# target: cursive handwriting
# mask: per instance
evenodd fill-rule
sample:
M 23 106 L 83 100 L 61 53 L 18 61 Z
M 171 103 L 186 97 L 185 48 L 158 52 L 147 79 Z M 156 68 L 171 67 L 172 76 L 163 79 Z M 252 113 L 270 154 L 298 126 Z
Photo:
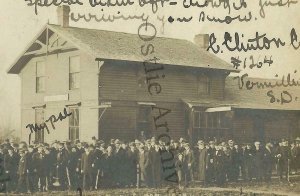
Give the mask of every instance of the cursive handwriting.
M 244 36 L 244 34 L 239 34 L 238 32 L 234 33 L 233 37 L 229 32 L 225 32 L 224 35 L 224 40 L 222 44 L 223 45 L 225 46 L 228 51 L 239 51 L 239 52 L 243 51 L 245 52 L 253 50 L 260 50 L 269 49 L 273 46 L 277 47 L 278 48 L 284 46 L 285 46 L 285 42 L 283 41 L 279 38 L 268 38 L 266 34 L 266 33 L 260 35 L 257 31 L 254 38 L 247 39 L 246 43 L 242 42 L 244 41 L 240 41 Z M 217 41 L 214 33 L 212 33 L 209 38 L 209 46 L 207 50 L 212 50 L 214 53 L 218 53 L 220 50 L 220 46 L 215 42 Z
M 240 89 L 252 90 L 254 88 L 261 89 L 270 88 L 283 87 L 287 87 L 300 86 L 300 79 L 297 80 L 297 79 L 291 77 L 291 73 L 288 73 L 287 76 L 283 75 L 281 79 L 281 80 L 266 81 L 262 82 L 252 81 L 252 80 L 248 78 L 248 74 L 246 73 L 241 76 L 237 76 L 233 78 L 236 79 L 237 79 L 239 88 Z M 297 73 L 296 69 L 293 73 Z M 278 76 L 276 73 L 275 77 L 277 78 Z
M 198 7 L 202 8 L 203 7 L 207 7 L 208 3 L 208 1 L 206 0 L 204 2 L 200 3 L 196 0 L 196 2 L 193 2 L 193 0 L 184 0 L 183 3 L 183 7 L 186 8 L 190 8 L 191 6 L 196 7 Z
M 60 120 L 61 121 L 68 117 L 72 115 L 72 113 L 68 113 L 66 108 L 64 108 L 63 113 L 62 115 L 61 111 L 58 116 L 52 115 L 44 122 L 38 125 L 37 123 L 33 124 L 27 124 L 26 128 L 29 128 L 31 132 L 32 133 L 38 131 L 44 130 L 46 128 L 48 134 L 50 133 L 49 130 L 49 129 L 46 123 L 50 121 L 51 125 L 54 131 L 55 129 L 54 123 Z
M 140 15 L 127 15 L 127 16 L 120 14 L 120 12 L 117 13 L 117 15 L 108 15 L 102 14 L 102 16 L 98 16 L 93 14 L 83 14 L 77 13 L 77 17 L 74 16 L 76 15 L 72 12 L 70 17 L 72 21 L 73 21 L 77 22 L 82 19 L 86 22 L 91 22 L 89 21 L 94 20 L 97 22 L 113 22 L 120 19 L 123 20 L 132 20 L 136 19 L 144 21 L 147 21 L 149 17 L 149 16 L 144 13 Z
M 225 11 L 226 10 L 227 10 L 229 15 L 233 6 L 234 10 L 239 10 L 243 8 L 247 8 L 247 2 L 246 4 L 245 0 L 240 0 L 239 3 L 234 2 L 229 0 L 192 0 L 184 0 L 183 3 L 183 7 L 186 8 L 195 7 L 202 8 L 207 7 L 216 8 L 223 7 Z
M 164 7 L 164 3 L 170 1 L 168 0 L 139 0 L 139 3 L 140 7 L 143 7 L 148 4 L 151 4 L 152 8 L 152 12 L 155 13 L 158 11 L 158 6 L 159 8 L 158 4 L 160 1 L 161 6 Z
M 265 12 L 264 8 L 268 6 L 274 6 L 283 7 L 285 6 L 290 7 L 291 4 L 296 4 L 299 2 L 297 1 L 289 0 L 285 0 L 285 3 L 284 1 L 283 3 L 284 0 L 276 0 L 276 2 L 272 2 L 271 0 L 264 1 L 266 0 L 260 0 L 259 3 L 260 8 L 260 12 L 259 12 L 261 17 L 264 18 L 265 18 Z
M 246 15 L 243 17 L 240 16 L 240 15 L 233 17 L 226 15 L 223 19 L 212 16 L 206 15 L 204 11 L 202 11 L 199 16 L 199 22 L 204 22 L 206 18 L 209 22 L 222 23 L 224 23 L 229 24 L 234 21 L 244 22 L 248 22 L 252 20 L 252 13 L 250 12 L 248 12 L 248 16 Z
M 98 5 L 105 7 L 105 6 L 107 7 L 120 6 L 124 6 L 133 5 L 134 3 L 133 1 L 129 0 L 89 0 L 90 5 L 93 7 L 100 6 Z
M 64 4 L 71 5 L 77 4 L 78 5 L 83 5 L 83 3 L 79 0 L 25 0 L 25 2 L 29 2 L 26 4 L 29 6 L 34 6 L 36 16 L 38 13 L 37 7 L 49 7 L 53 5 L 55 6 L 59 6 Z
M 293 27 L 290 33 L 291 40 L 291 44 L 295 50 L 299 49 L 300 45 L 300 42 L 298 42 L 298 37 L 296 32 L 294 28 Z

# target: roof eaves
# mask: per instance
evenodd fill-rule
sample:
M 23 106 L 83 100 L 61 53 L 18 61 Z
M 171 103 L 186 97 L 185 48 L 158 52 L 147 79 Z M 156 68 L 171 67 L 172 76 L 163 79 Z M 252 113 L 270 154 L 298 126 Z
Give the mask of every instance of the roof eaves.
M 6 73 L 11 74 L 18 74 L 17 72 L 13 72 L 12 69 L 24 55 L 29 48 L 39 37 L 46 29 L 47 28 L 47 24 L 45 25 L 44 25 L 41 31 L 36 35 L 32 41 L 28 43 L 24 50 L 18 55 L 18 59 L 17 57 L 16 59 L 6 71 Z

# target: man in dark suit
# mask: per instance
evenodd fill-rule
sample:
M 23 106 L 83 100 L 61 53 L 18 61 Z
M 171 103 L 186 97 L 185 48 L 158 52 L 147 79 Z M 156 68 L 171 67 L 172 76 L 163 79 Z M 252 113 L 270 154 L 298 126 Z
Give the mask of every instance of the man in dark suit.
M 11 147 L 8 148 L 8 152 L 4 157 L 4 167 L 7 174 L 9 175 L 10 179 L 7 183 L 7 191 L 10 192 L 14 191 L 16 188 L 18 177 L 17 178 L 18 161 L 19 163 L 18 157 L 15 153 L 13 148 Z
M 271 180 L 272 171 L 275 155 L 274 157 L 273 148 L 272 150 L 273 145 L 270 143 L 268 143 L 265 145 L 264 154 L 263 164 L 264 168 L 264 175 L 265 181 L 270 182 Z
M 16 191 L 17 192 L 27 193 L 26 192 L 30 193 L 30 190 L 27 178 L 28 168 L 28 164 L 26 157 L 25 150 L 20 150 L 19 154 L 20 156 L 19 164 L 18 169 L 18 183 Z
M 252 181 L 252 180 L 254 176 L 254 152 L 253 148 L 250 143 L 247 143 L 243 153 L 243 159 L 245 170 L 245 174 L 244 179 L 247 180 Z
M 33 170 L 34 180 L 34 190 L 43 191 L 45 191 L 46 182 L 45 169 L 45 156 L 42 145 L 39 145 L 38 147 L 38 151 L 33 154 L 32 159 Z
M 232 182 L 236 182 L 238 178 L 239 173 L 238 158 L 238 153 L 235 147 L 234 146 L 234 142 L 233 140 L 229 140 L 228 143 L 229 147 L 228 149 L 229 155 L 228 159 L 229 157 L 228 179 L 228 180 Z
M 27 163 L 29 163 L 27 167 L 27 179 L 29 187 L 30 192 L 33 192 L 34 190 L 34 181 L 33 162 L 32 160 L 34 152 L 35 154 L 34 149 L 32 145 L 29 145 L 28 148 L 28 152 L 26 154 L 26 159 Z
M 194 163 L 195 163 L 195 159 L 193 150 L 190 149 L 190 146 L 187 142 L 184 146 L 185 149 L 184 154 L 184 165 L 183 169 L 185 176 L 185 185 L 188 186 L 193 183 L 194 179 L 194 177 L 193 173 L 195 168 Z
M 261 148 L 261 143 L 258 141 L 257 141 L 253 144 L 255 145 L 254 154 L 254 158 L 255 174 L 256 180 L 261 181 L 263 177 L 263 165 L 264 155 L 264 151 L 262 147 Z
M 279 146 L 277 155 L 278 161 L 278 168 L 280 180 L 282 180 L 282 176 L 285 175 L 286 179 L 288 178 L 288 160 L 290 157 L 290 150 L 288 146 L 288 141 L 284 140 L 283 140 L 281 144 L 281 146 Z
M 69 170 L 69 174 L 71 187 L 72 190 L 76 190 L 79 186 L 79 176 L 78 174 L 79 170 L 78 166 L 78 162 L 81 157 L 81 155 L 75 146 L 72 146 L 71 148 L 71 152 L 69 153 L 68 160 L 68 166 L 67 166 Z
M 215 177 L 217 187 L 218 186 L 223 186 L 226 180 L 225 169 L 224 167 L 225 155 L 221 145 L 216 145 L 215 148 L 215 156 L 213 157 L 214 161 Z
M 126 151 L 123 147 L 122 149 L 123 142 L 119 141 L 121 140 L 116 139 L 115 142 L 115 146 L 114 161 L 114 165 L 115 171 L 113 174 L 115 183 L 116 182 L 116 187 L 124 187 L 126 182 L 125 183 L 126 179 L 125 180 L 126 175 L 125 175 L 127 171 L 125 171 L 125 165 L 123 161 L 125 160 L 126 155 Z
M 127 172 L 128 184 L 131 188 L 132 187 L 136 186 L 137 180 L 137 157 L 138 153 L 136 148 L 134 142 L 130 143 L 129 144 L 129 149 L 127 151 L 127 161 L 128 159 Z
M 207 169 L 207 183 L 212 183 L 214 181 L 215 177 L 215 175 L 214 158 L 216 154 L 215 151 L 216 153 L 215 145 L 214 141 L 210 141 L 209 143 L 209 147 L 207 151 L 208 160 Z
M 83 186 L 82 186 L 84 190 L 92 190 L 93 188 L 93 171 L 92 166 L 94 163 L 94 157 L 92 151 L 93 153 L 94 148 L 92 145 L 88 146 L 86 144 L 85 149 L 85 153 L 82 154 L 81 161 L 81 172 L 83 176 Z
M 68 160 L 68 151 L 64 148 L 64 144 L 63 143 L 59 143 L 59 145 L 56 157 L 56 164 L 58 173 L 58 177 L 61 187 L 62 190 L 64 190 L 66 189 L 69 182 L 68 175 L 68 170 L 67 166 Z

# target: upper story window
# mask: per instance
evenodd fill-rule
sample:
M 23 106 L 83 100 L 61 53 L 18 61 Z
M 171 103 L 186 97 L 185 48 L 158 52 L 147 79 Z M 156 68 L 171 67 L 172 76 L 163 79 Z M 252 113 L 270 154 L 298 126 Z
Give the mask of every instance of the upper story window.
M 198 79 L 198 94 L 201 95 L 209 95 L 210 91 L 210 78 L 206 75 L 200 75 Z
M 78 89 L 80 86 L 80 57 L 78 56 L 74 56 L 69 58 L 69 88 L 70 90 L 74 89 Z
M 45 82 L 46 78 L 45 69 L 45 62 L 43 61 L 39 61 L 37 62 L 36 63 L 36 91 L 37 93 L 44 92 L 45 90 Z

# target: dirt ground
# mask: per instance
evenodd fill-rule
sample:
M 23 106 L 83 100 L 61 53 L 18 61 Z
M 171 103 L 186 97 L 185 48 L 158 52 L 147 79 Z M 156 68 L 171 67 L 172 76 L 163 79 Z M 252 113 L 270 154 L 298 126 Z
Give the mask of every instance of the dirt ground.
M 300 196 L 300 181 L 296 180 L 289 182 L 281 182 L 277 179 L 274 179 L 271 183 L 259 182 L 254 182 L 248 183 L 242 182 L 226 184 L 223 188 L 210 186 L 211 187 L 203 187 L 199 185 L 196 185 L 193 187 L 180 190 L 175 187 L 166 188 L 162 189 L 156 189 L 142 188 L 138 189 L 134 188 L 128 189 L 119 189 L 107 190 L 109 189 L 94 191 L 83 191 L 81 196 L 224 196 L 282 196 L 287 195 L 289 196 L 296 195 Z M 53 192 L 49 192 L 29 194 L 12 193 L 4 194 L 0 194 L 1 195 L 25 195 L 44 196 L 48 195 L 53 196 L 80 196 L 80 192 L 70 191 L 57 191 Z

